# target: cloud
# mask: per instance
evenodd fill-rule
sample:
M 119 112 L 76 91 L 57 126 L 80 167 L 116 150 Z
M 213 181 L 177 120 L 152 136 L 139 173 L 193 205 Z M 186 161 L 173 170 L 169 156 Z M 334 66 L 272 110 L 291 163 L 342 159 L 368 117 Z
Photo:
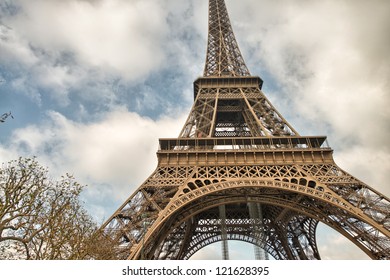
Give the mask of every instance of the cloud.
M 82 1 L 75 0 L 63 1 L 38 0 L 33 2 L 25 0 L 18 0 L 1 7 L 0 12 L 2 19 L 0 23 L 0 62 L 9 77 L 10 89 L 30 97 L 31 100 L 41 106 L 48 99 L 63 107 L 72 106 L 81 99 L 92 103 L 102 99 L 103 103 L 114 105 L 123 102 L 121 92 L 115 91 L 115 86 L 119 83 L 127 88 L 142 85 L 154 74 L 170 72 L 179 78 L 190 76 L 195 77 L 200 74 L 201 63 L 193 63 L 193 57 L 203 57 L 205 45 L 202 40 L 194 40 L 198 35 L 196 22 L 200 12 L 193 12 L 193 3 L 184 3 L 171 0 L 157 1 L 148 0 L 138 1 L 110 0 Z M 134 91 L 125 90 L 128 95 L 134 95 Z
M 87 191 L 88 196 L 99 196 L 102 203 L 101 207 L 105 207 L 103 197 L 108 191 L 111 199 L 116 199 L 116 207 L 125 199 L 150 175 L 157 165 L 156 152 L 158 148 L 158 138 L 177 136 L 185 118 L 178 116 L 178 119 L 164 118 L 155 121 L 124 110 L 120 109 L 106 114 L 101 120 L 90 123 L 80 123 L 69 120 L 57 112 L 49 112 L 47 121 L 42 126 L 32 125 L 16 130 L 10 138 L 11 142 L 5 147 L 0 149 L 1 162 L 21 156 L 37 156 L 38 161 L 48 166 L 52 176 L 59 176 L 67 172 L 72 174 L 83 184 L 88 184 Z M 107 210 L 100 209 L 104 217 L 108 216 Z M 96 197 L 92 200 L 100 200 Z
M 26 41 L 17 34 L 8 26 L 0 22 L 0 44 L 2 52 L 0 53 L 0 57 L 2 61 L 7 60 L 12 61 L 12 59 L 17 58 L 23 61 L 27 65 L 32 65 L 38 61 L 36 57 L 33 54 L 31 50 L 28 46 L 28 42 Z
M 86 63 L 91 66 L 106 68 L 130 79 L 136 79 L 144 75 L 161 64 L 163 60 L 163 48 L 160 40 L 168 31 L 163 7 L 154 1 L 130 1 L 117 0 L 109 1 L 105 0 L 99 1 L 52 1 L 38 0 L 33 3 L 30 1 L 21 0 L 17 1 L 22 11 L 7 20 L 13 29 L 35 47 L 45 50 L 55 50 L 66 51 L 74 53 L 78 61 Z
M 33 2 L 26 0 L 17 0 L 10 4 L 17 12 L 12 13 L 5 7 L 1 10 L 3 18 L 2 28 L 17 37 L 17 40 L 4 40 L 5 47 L 9 47 L 10 53 L 16 54 L 12 57 L 31 64 L 37 62 L 34 51 L 59 57 L 61 52 L 72 53 L 80 64 L 86 63 L 91 66 L 105 67 L 105 71 L 113 71 L 131 80 L 136 80 L 163 66 L 167 55 L 173 55 L 178 51 L 186 54 L 199 48 L 205 49 L 203 42 L 195 41 L 184 48 L 183 39 L 189 39 L 200 36 L 205 40 L 207 29 L 207 3 L 192 0 L 187 2 L 174 0 L 165 0 L 157 2 L 152 0 L 137 0 L 133 1 L 113 0 L 82 1 L 78 0 L 60 1 L 37 0 Z M 21 55 L 15 55 L 20 52 L 27 54 Z M 197 9 L 193 9 L 196 3 Z

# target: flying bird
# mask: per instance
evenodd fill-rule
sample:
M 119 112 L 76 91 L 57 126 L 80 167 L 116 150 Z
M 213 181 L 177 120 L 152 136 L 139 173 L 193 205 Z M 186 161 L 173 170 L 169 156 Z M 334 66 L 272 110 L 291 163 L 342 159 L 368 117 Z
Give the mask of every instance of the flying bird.
M 1 123 L 4 123 L 7 118 L 10 117 L 13 119 L 14 119 L 14 118 L 11 112 L 7 113 L 3 113 L 5 114 L 1 115 L 0 120 Z

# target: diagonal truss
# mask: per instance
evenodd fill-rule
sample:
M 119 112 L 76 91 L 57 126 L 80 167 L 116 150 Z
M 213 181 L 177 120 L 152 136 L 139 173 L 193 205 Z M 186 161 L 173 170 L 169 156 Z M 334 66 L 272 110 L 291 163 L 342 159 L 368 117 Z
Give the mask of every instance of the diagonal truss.
M 251 76 L 243 60 L 233 33 L 224 0 L 209 0 L 209 35 L 204 76 L 194 82 L 194 104 L 178 138 L 160 139 L 157 168 L 152 174 L 100 228 L 104 234 L 117 244 L 118 259 L 188 259 L 199 250 L 210 244 L 221 241 L 225 244 L 224 257 L 228 257 L 226 240 L 240 240 L 254 244 L 276 259 L 320 259 L 316 241 L 316 229 L 319 222 L 324 223 L 342 234 L 373 259 L 390 259 L 390 202 L 388 198 L 341 169 L 333 160 L 333 152 L 323 136 L 301 136 L 283 117 L 269 101 L 261 90 L 263 81 L 258 77 Z
M 180 137 L 185 138 L 224 137 L 250 137 L 273 136 L 289 136 L 298 135 L 294 128 L 290 125 L 269 101 L 261 90 L 262 80 L 258 77 L 240 77 L 236 78 L 200 78 L 194 83 L 195 102 L 180 134 Z

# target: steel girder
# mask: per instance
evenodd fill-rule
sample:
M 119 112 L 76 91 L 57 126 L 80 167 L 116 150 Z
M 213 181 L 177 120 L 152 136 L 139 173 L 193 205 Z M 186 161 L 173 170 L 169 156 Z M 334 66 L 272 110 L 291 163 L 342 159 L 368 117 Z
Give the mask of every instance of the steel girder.
M 349 239 L 373 259 L 390 259 L 390 199 L 339 168 L 333 161 L 332 151 L 326 144 L 326 137 L 301 137 L 268 100 L 261 90 L 263 82 L 260 77 L 251 76 L 246 66 L 233 33 L 224 0 L 209 0 L 209 33 L 204 77 L 197 79 L 194 84 L 194 104 L 178 139 L 160 139 L 157 168 L 153 173 L 102 226 L 101 232 L 117 243 L 119 258 L 140 259 L 187 259 L 197 251 L 211 243 L 223 240 L 242 240 L 261 247 L 276 259 L 320 259 L 315 236 L 316 227 L 319 222 L 323 222 Z M 262 212 L 261 216 L 250 214 L 250 204 L 256 204 Z

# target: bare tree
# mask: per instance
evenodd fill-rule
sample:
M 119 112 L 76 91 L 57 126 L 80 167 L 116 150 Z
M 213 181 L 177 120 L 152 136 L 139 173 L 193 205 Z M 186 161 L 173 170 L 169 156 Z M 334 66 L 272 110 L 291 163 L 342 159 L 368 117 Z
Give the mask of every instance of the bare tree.
M 105 232 L 101 229 L 95 232 L 93 236 L 87 244 L 85 250 L 83 251 L 84 255 L 82 257 L 83 259 L 106 260 L 113 260 L 126 259 L 129 254 L 129 249 L 126 247 L 121 247 L 119 241 L 112 238 L 110 234 Z
M 79 197 L 82 187 L 71 175 L 67 174 L 57 181 L 49 179 L 47 169 L 39 165 L 35 158 L 31 159 L 20 158 L 2 165 L 0 169 L 0 259 L 82 259 L 94 253 L 88 251 L 99 246 L 95 242 L 94 237 L 97 227 L 95 223 L 82 206 Z

